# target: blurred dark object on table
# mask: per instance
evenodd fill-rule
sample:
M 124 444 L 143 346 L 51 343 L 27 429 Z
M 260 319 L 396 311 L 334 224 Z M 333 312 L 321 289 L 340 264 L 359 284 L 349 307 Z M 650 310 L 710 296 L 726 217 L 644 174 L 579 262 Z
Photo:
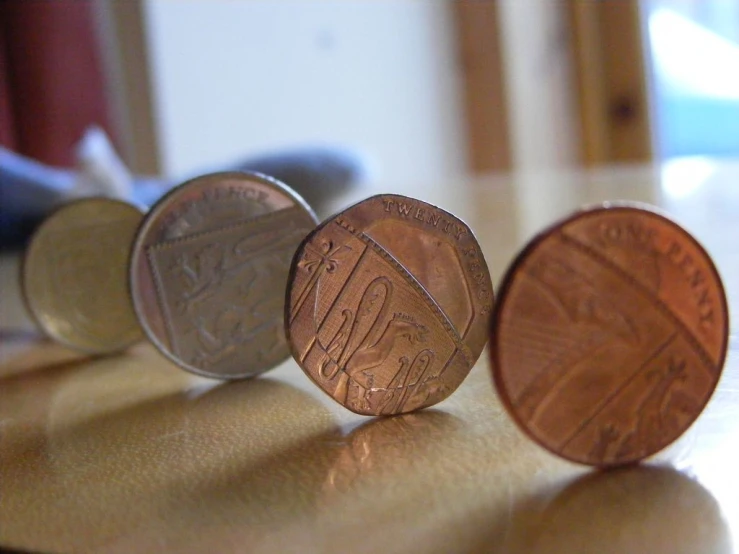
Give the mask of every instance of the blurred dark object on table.
M 186 179 L 170 179 L 131 175 L 118 157 L 102 129 L 90 128 L 77 147 L 77 169 L 67 169 L 48 166 L 0 147 L 0 249 L 19 248 L 48 213 L 68 200 L 89 196 L 104 196 L 128 201 L 143 207 L 148 207 L 173 186 Z M 217 169 L 224 170 L 257 171 L 276 178 L 291 187 L 307 201 L 315 211 L 322 215 L 327 202 L 340 194 L 363 177 L 364 166 L 359 155 L 349 150 L 340 148 L 315 147 L 287 151 L 251 158 Z

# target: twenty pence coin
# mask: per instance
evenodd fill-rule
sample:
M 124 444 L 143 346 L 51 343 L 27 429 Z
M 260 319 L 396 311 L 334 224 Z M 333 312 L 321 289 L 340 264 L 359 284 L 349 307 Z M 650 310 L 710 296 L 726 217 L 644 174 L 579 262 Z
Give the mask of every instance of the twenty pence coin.
M 127 279 L 127 267 L 131 243 L 142 218 L 142 212 L 136 207 L 125 202 L 104 198 L 88 198 L 69 203 L 52 213 L 35 232 L 26 250 L 22 266 L 21 283 L 26 306 L 40 328 L 52 338 L 77 350 L 92 354 L 106 354 L 122 350 L 139 341 L 143 336 L 129 298 Z
M 235 379 L 253 376 L 272 368 L 289 356 L 282 323 L 285 284 L 291 259 L 300 241 L 316 224 L 315 215 L 299 196 L 283 184 L 263 175 L 229 172 L 202 176 L 182 184 L 163 197 L 148 213 L 136 237 L 131 257 L 130 278 L 134 308 L 148 337 L 161 352 L 180 367 L 200 375 L 221 379 Z
M 494 301 L 489 272 L 478 243 L 469 227 L 451 214 L 425 202 L 397 195 L 378 195 L 361 202 L 331 218 L 306 237 L 295 254 L 289 278 L 285 314 L 286 331 L 292 354 L 300 366 L 321 389 L 353 412 L 368 415 L 387 415 L 404 413 L 436 404 L 454 392 L 477 360 L 487 340 L 487 321 Z
M 491 353 L 494 381 L 504 404 L 522 430 L 541 446 L 568 460 L 600 467 L 630 464 L 658 452 L 678 438 L 702 412 L 719 380 L 727 350 L 728 312 L 724 290 L 718 273 L 707 253 L 689 233 L 668 219 L 648 209 L 627 205 L 610 205 L 575 214 L 538 235 L 522 250 L 503 278 L 491 324 Z

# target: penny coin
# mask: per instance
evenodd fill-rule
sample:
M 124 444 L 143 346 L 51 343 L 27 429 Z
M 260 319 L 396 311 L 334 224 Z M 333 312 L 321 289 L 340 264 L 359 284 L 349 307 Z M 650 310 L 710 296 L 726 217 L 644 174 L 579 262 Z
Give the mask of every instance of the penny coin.
M 493 302 L 492 284 L 484 257 L 470 228 L 451 214 L 422 201 L 396 195 L 376 195 L 332 217 L 306 237 L 295 254 L 290 273 L 285 311 L 285 327 L 293 356 L 304 371 L 321 389 L 353 412 L 368 415 L 388 415 L 408 412 L 438 403 L 458 387 L 480 355 L 487 339 L 487 321 Z
M 89 198 L 69 203 L 52 213 L 35 232 L 27 248 L 22 265 L 21 283 L 26 306 L 38 325 L 47 335 L 68 346 L 90 354 L 104 354 L 121 350 L 142 339 L 142 334 L 130 301 L 127 282 L 127 266 L 131 243 L 143 214 L 137 207 L 120 201 L 104 198 Z
M 727 350 L 728 314 L 726 298 L 720 277 L 707 253 L 691 235 L 675 223 L 643 206 L 611 204 L 575 214 L 538 235 L 523 249 L 504 276 L 491 323 L 491 357 L 495 384 L 505 406 L 525 433 L 548 450 L 571 461 L 602 467 L 637 462 L 665 448 L 682 434 L 702 412 L 719 380 Z
M 130 267 L 131 291 L 135 310 L 148 337 L 163 354 L 183 368 L 197 374 L 220 379 L 235 379 L 253 376 L 272 368 L 289 356 L 282 319 L 286 279 L 292 257 L 298 244 L 316 224 L 315 215 L 300 197 L 286 186 L 264 175 L 229 172 L 202 176 L 186 182 L 169 192 L 147 214 L 135 238 Z

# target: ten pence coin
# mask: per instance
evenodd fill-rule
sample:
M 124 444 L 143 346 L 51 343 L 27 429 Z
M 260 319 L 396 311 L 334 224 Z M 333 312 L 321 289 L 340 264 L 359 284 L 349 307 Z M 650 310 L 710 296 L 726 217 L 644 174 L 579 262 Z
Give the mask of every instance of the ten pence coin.
M 142 211 L 130 204 L 106 198 L 88 198 L 69 203 L 52 213 L 35 232 L 27 248 L 23 262 L 21 279 L 23 294 L 28 310 L 39 326 L 47 335 L 68 346 L 90 354 L 107 354 L 124 349 L 142 339 L 142 334 L 130 301 L 127 282 L 127 266 L 131 243 L 142 218 Z
M 595 466 L 613 466 L 635 462 L 656 453 L 677 439 L 701 413 L 719 381 L 727 349 L 728 325 L 727 303 L 720 277 L 707 253 L 691 235 L 669 219 L 647 209 L 626 205 L 609 205 L 575 214 L 538 235 L 520 253 L 504 277 L 491 323 L 491 353 L 494 379 L 500 397 L 519 426 L 540 445 L 569 460 Z
M 492 287 L 485 259 L 469 226 L 451 214 L 422 201 L 396 195 L 378 195 L 361 202 L 331 218 L 306 237 L 295 254 L 291 268 L 285 310 L 285 327 L 293 356 L 304 371 L 320 388 L 350 410 L 365 415 L 388 415 L 412 411 L 439 403 L 457 388 L 477 360 L 487 340 L 487 322 L 493 301 Z
M 298 244 L 316 224 L 315 215 L 297 194 L 284 185 L 263 175 L 229 172 L 202 176 L 182 184 L 163 197 L 148 213 L 135 239 L 130 266 L 131 289 L 135 310 L 147 335 L 161 352 L 182 368 L 201 375 L 222 379 L 250 377 L 270 369 L 289 356 L 282 321 L 285 285 L 290 262 Z

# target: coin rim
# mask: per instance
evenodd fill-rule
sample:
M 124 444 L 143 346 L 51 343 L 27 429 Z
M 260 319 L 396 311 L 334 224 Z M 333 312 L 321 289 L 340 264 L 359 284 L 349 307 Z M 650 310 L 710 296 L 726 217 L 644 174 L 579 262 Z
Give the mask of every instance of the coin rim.
M 657 207 L 642 202 L 620 201 L 607 201 L 599 204 L 583 207 L 549 225 L 532 237 L 521 249 L 507 268 L 500 282 L 489 324 L 489 353 L 493 383 L 499 398 L 516 426 L 530 439 L 541 447 L 560 458 L 582 465 L 600 468 L 611 468 L 629 465 L 651 457 L 663 451 L 683 436 L 695 423 L 713 397 L 723 374 L 727 356 L 730 324 L 730 313 L 725 288 L 718 269 L 706 248 L 686 229 Z M 535 436 L 514 408 L 501 373 L 498 346 L 498 335 L 496 331 L 499 327 L 506 298 L 521 265 L 540 244 L 566 225 L 581 218 L 601 212 L 613 213 L 617 211 L 644 213 L 655 216 L 676 229 L 697 247 L 704 256 L 718 286 L 719 298 L 724 316 L 723 334 L 716 379 L 711 390 L 690 423 L 672 440 L 663 444 L 659 449 L 643 456 L 636 456 L 617 461 L 597 463 L 566 455 L 545 444 Z
M 490 340 L 489 332 L 467 374 L 449 394 L 439 402 L 407 412 L 400 412 L 396 414 L 376 414 L 357 411 L 341 403 L 319 384 L 312 375 L 298 360 L 299 356 L 294 347 L 290 331 L 289 316 L 292 285 L 300 258 L 299 254 L 313 237 L 343 214 L 363 204 L 379 198 L 388 197 L 400 198 L 412 201 L 421 202 L 448 215 L 463 224 L 477 245 L 484 263 L 490 287 L 493 310 L 497 299 L 496 289 L 493 285 L 488 264 L 479 241 L 471 228 L 463 219 L 444 209 L 424 200 L 391 192 L 372 195 L 336 212 L 317 225 L 301 242 L 295 251 L 288 275 L 285 298 L 283 318 L 285 334 L 290 350 L 291 355 L 296 364 L 315 386 L 335 402 L 350 411 L 359 415 L 373 417 L 389 417 L 411 413 L 430 408 L 451 397 L 467 378 L 474 367 L 479 361 Z M 448 318 L 443 309 L 439 306 L 444 316 Z M 432 297 L 433 301 L 438 305 L 437 301 Z M 403 266 L 402 260 L 397 261 Z
M 289 358 L 289 353 L 280 361 L 273 366 L 257 373 L 251 373 L 232 375 L 224 375 L 206 371 L 188 364 L 169 351 L 168 347 L 162 343 L 151 330 L 145 316 L 145 308 L 140 306 L 139 287 L 136 277 L 136 268 L 143 251 L 143 245 L 147 234 L 155 224 L 157 218 L 161 213 L 183 190 L 205 179 L 237 179 L 243 181 L 253 180 L 261 184 L 267 185 L 284 194 L 294 201 L 297 207 L 303 208 L 316 225 L 318 221 L 313 210 L 299 194 L 287 185 L 272 177 L 258 172 L 240 171 L 225 171 L 205 174 L 189 179 L 171 189 L 155 203 L 144 217 L 133 240 L 128 267 L 128 276 L 129 292 L 138 321 L 146 337 L 155 347 L 161 353 L 178 367 L 199 376 L 226 381 L 240 380 L 255 377 L 277 366 Z M 151 268 L 147 265 L 147 269 L 151 272 Z M 156 308 L 161 310 L 160 305 Z
M 85 354 L 93 356 L 100 356 L 120 352 L 144 340 L 144 333 L 139 324 L 139 332 L 137 337 L 127 341 L 119 343 L 121 345 L 111 348 L 89 348 L 81 346 L 48 328 L 42 321 L 40 312 L 35 309 L 29 292 L 28 271 L 28 266 L 32 257 L 35 243 L 51 222 L 68 210 L 73 210 L 84 204 L 93 204 L 97 203 L 110 204 L 116 204 L 136 211 L 140 217 L 137 228 L 141 225 L 145 214 L 144 209 L 137 204 L 119 199 L 102 196 L 92 196 L 71 200 L 53 209 L 44 219 L 33 233 L 26 246 L 19 267 L 19 280 L 22 300 L 27 313 L 37 328 L 47 337 L 63 345 Z M 126 294 L 133 310 L 133 304 L 128 285 L 128 280 L 124 274 L 126 285 Z M 126 274 L 132 251 L 130 244 L 126 264 L 123 270 Z

